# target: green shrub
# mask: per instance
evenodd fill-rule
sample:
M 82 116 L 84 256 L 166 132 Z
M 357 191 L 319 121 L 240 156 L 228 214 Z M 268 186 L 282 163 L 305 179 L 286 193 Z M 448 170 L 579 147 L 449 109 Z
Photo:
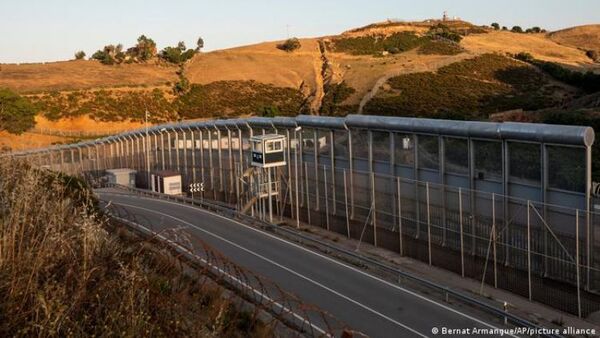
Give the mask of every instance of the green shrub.
M 341 105 L 346 99 L 356 92 L 356 90 L 348 85 L 343 81 L 341 83 L 335 84 L 329 84 L 324 86 L 324 90 L 325 94 L 323 98 L 319 113 L 322 115 L 330 115 L 328 116 L 345 115 L 351 112 L 345 109 L 346 107 Z
M 196 54 L 196 50 L 192 49 L 186 49 L 184 42 L 179 42 L 177 47 L 167 47 L 162 50 L 159 54 L 160 58 L 166 61 L 174 64 L 178 64 L 183 63 L 190 59 Z
M 35 126 L 35 122 L 34 117 L 36 113 L 35 108 L 27 98 L 22 97 L 8 89 L 4 89 L 0 88 L 0 131 L 3 130 L 13 134 L 20 134 Z
M 437 39 L 444 39 L 452 41 L 458 43 L 462 40 L 462 36 L 457 32 L 451 29 L 447 26 L 441 23 L 431 27 L 429 30 L 427 35 L 432 38 Z
M 98 50 L 93 54 L 91 58 L 99 61 L 103 64 L 108 65 L 113 65 L 115 62 L 114 58 L 107 52 L 104 50 Z
M 74 55 L 76 60 L 81 60 L 85 58 L 86 54 L 84 51 L 77 51 Z
M 530 53 L 526 52 L 520 52 L 513 57 L 516 59 L 526 62 L 530 62 L 534 61 L 534 57 Z
M 190 89 L 190 83 L 186 76 L 185 75 L 185 70 L 182 64 L 180 64 L 180 66 L 177 72 L 178 78 L 179 80 L 173 86 L 173 94 L 177 96 L 181 96 L 187 93 Z
M 523 33 L 523 29 L 519 26 L 513 26 L 511 30 L 511 32 L 518 33 Z
M 458 44 L 454 42 L 446 40 L 441 40 L 432 40 L 427 42 L 421 46 L 418 50 L 419 54 L 432 55 L 456 55 L 464 52 L 464 49 Z
M 491 27 L 495 30 L 500 30 L 500 25 L 497 23 L 495 22 L 491 24 Z
M 587 51 L 586 52 L 586 56 L 592 60 L 596 62 L 600 62 L 600 56 L 598 51 L 594 50 L 589 50 Z
M 284 51 L 288 52 L 292 52 L 300 48 L 301 46 L 299 39 L 298 39 L 294 37 L 294 38 L 287 39 L 284 43 L 280 44 L 277 45 L 277 48 Z
M 329 46 L 333 51 L 346 53 L 354 55 L 380 55 L 385 51 L 392 53 L 408 51 L 417 47 L 428 41 L 428 37 L 419 37 L 413 32 L 399 32 L 386 36 L 381 35 L 369 36 L 365 36 L 333 39 Z

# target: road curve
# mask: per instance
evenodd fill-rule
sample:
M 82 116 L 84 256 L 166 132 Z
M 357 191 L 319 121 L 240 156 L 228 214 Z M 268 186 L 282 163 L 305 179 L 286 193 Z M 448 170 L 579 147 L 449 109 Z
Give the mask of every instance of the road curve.
M 440 303 L 366 273 L 343 263 L 265 232 L 198 208 L 173 202 L 137 196 L 118 191 L 100 189 L 96 191 L 102 201 L 118 205 L 147 220 L 155 230 L 175 228 L 182 228 L 209 244 L 237 264 L 269 279 L 307 303 L 316 305 L 352 327 L 373 337 L 433 337 L 434 328 L 495 328 L 499 326 L 465 313 L 446 304 Z

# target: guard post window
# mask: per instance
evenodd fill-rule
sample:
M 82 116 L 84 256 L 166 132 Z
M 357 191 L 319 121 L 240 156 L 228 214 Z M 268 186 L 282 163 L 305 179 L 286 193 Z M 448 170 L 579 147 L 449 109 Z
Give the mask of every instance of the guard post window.
M 280 140 L 274 140 L 272 141 L 267 141 L 266 144 L 266 151 L 267 153 L 278 152 L 282 150 L 282 141 Z

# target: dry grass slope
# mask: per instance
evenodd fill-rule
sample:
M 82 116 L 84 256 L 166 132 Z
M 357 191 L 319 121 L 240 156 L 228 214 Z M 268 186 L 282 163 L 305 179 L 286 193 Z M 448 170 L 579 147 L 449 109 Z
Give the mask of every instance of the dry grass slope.
M 133 86 L 154 86 L 163 85 L 167 82 L 176 80 L 175 66 L 158 66 L 154 63 L 121 65 L 117 66 L 105 66 L 96 61 L 80 61 L 69 61 L 48 63 L 26 64 L 0 64 L 0 87 L 7 87 L 21 93 L 32 93 L 56 91 Z
M 88 191 L 78 180 L 51 172 L 32 169 L 26 164 L 2 160 L 0 168 L 0 336 L 76 337 L 101 336 L 150 337 L 189 336 L 265 337 L 274 334 L 251 314 L 241 312 L 227 299 L 221 296 L 222 289 L 204 279 L 184 275 L 180 262 L 160 246 L 110 227 L 96 212 Z
M 548 38 L 560 44 L 582 49 L 587 50 L 596 50 L 600 51 L 600 25 L 587 25 L 574 27 L 550 33 Z

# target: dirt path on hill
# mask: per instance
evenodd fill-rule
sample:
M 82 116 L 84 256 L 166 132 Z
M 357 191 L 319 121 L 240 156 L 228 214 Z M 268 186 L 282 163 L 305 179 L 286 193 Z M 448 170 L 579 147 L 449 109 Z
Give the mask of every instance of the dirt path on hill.
M 424 72 L 433 72 L 440 68 L 456 62 L 477 56 L 472 54 L 463 53 L 458 55 L 445 58 L 441 60 L 436 60 L 432 62 L 414 62 L 391 71 L 378 79 L 374 85 L 362 98 L 359 104 L 357 114 L 362 114 L 365 106 L 370 100 L 376 96 L 382 86 L 390 79 L 394 77 L 406 74 Z

